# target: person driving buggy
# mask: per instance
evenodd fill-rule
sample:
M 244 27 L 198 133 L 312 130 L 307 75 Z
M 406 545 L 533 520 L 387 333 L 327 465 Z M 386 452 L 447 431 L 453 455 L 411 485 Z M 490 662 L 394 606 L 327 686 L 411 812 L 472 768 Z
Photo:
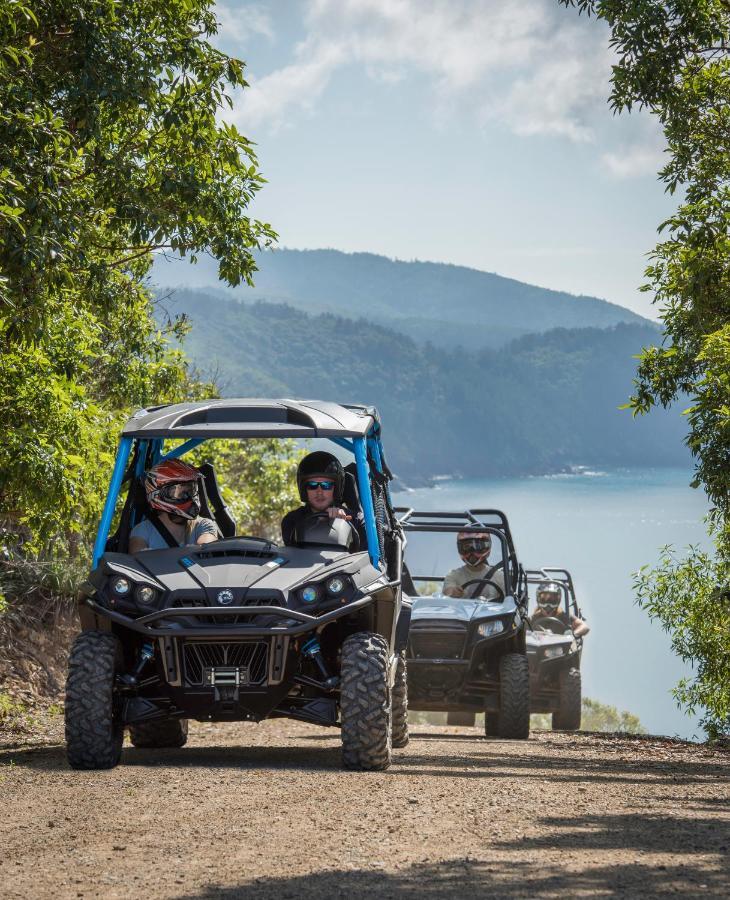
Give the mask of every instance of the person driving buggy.
M 297 471 L 297 485 L 303 506 L 291 511 L 284 516 L 281 523 L 282 538 L 285 545 L 291 546 L 298 544 L 302 530 L 317 518 L 333 520 L 342 519 L 349 523 L 352 527 L 347 537 L 351 550 L 367 547 L 363 514 L 347 508 L 343 498 L 345 479 L 345 473 L 341 463 L 333 454 L 323 451 L 317 451 L 307 455 L 300 461 Z
M 129 550 L 131 554 L 151 549 L 164 549 L 170 546 L 179 546 L 209 543 L 219 538 L 218 526 L 213 520 L 200 516 L 200 490 L 199 486 L 201 475 L 198 469 L 177 459 L 169 459 L 152 466 L 145 474 L 144 484 L 149 514 L 130 531 Z
M 581 619 L 573 614 L 560 609 L 561 593 L 561 586 L 553 581 L 544 581 L 537 585 L 536 594 L 536 601 L 537 605 L 532 615 L 532 620 L 534 624 L 541 618 L 556 618 L 566 626 L 570 627 L 575 637 L 580 637 L 589 633 L 590 627 Z
M 491 535 L 487 532 L 462 531 L 457 534 L 457 551 L 465 564 L 448 572 L 443 581 L 443 594 L 456 598 L 471 596 L 472 590 L 476 589 L 477 595 L 489 599 L 498 598 L 498 592 L 493 585 L 487 584 L 480 586 L 474 584 L 464 590 L 464 585 L 471 581 L 485 578 L 491 567 L 487 564 L 492 547 Z M 488 577 L 505 593 L 504 570 L 500 567 Z

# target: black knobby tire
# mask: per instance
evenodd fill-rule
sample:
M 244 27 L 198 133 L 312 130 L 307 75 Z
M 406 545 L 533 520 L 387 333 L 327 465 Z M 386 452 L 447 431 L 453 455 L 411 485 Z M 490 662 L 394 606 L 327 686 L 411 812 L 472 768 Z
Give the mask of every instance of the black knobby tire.
M 498 737 L 524 740 L 529 737 L 530 723 L 530 705 L 529 668 L 527 656 L 517 653 L 506 653 L 501 658 L 499 667 L 500 675 L 500 710 L 498 716 Z
M 489 712 L 485 712 L 485 732 L 486 736 L 492 736 L 490 737 L 498 736 L 499 732 L 499 716 L 497 713 Z
M 69 658 L 65 705 L 65 732 L 68 762 L 75 769 L 107 769 L 116 766 L 120 760 L 124 731 L 115 702 L 114 691 L 115 679 L 122 666 L 121 646 L 116 636 L 107 632 L 87 631 L 79 635 L 74 642 Z
M 347 638 L 343 643 L 341 657 L 341 688 L 340 703 L 343 765 L 348 769 L 367 770 L 385 770 L 391 763 L 391 700 L 388 679 L 389 648 L 384 638 L 374 633 L 357 633 Z
M 552 726 L 554 730 L 577 731 L 581 726 L 582 698 L 581 675 L 580 670 L 576 668 L 571 668 L 560 672 L 559 689 L 559 710 L 552 713 Z
M 447 713 L 447 725 L 452 726 L 472 727 L 475 725 L 476 717 L 476 713 L 468 711 L 451 711 Z
M 409 739 L 408 714 L 407 683 L 407 675 L 405 651 L 401 651 L 397 656 L 395 680 L 392 690 L 392 748 L 402 748 L 408 745 Z
M 188 719 L 167 719 L 134 724 L 129 729 L 131 742 L 137 748 L 180 748 L 186 744 L 188 736 Z

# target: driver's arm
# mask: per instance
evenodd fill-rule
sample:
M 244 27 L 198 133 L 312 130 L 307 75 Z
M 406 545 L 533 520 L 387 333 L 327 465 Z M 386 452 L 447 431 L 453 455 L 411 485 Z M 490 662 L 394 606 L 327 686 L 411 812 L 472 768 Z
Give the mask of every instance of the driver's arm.
M 460 598 L 464 596 L 463 588 L 458 584 L 452 572 L 449 572 L 445 577 L 443 584 L 442 591 L 444 595 L 456 598 Z
M 573 616 L 571 620 L 571 627 L 575 637 L 580 637 L 584 636 L 590 632 L 590 627 L 581 619 L 575 616 Z

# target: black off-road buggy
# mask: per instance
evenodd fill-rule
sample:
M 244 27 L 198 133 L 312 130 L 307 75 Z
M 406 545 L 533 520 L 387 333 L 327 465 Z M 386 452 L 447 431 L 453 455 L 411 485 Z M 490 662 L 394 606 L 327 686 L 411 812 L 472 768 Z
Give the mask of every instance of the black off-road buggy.
M 109 768 L 119 763 L 125 727 L 136 747 L 181 747 L 187 739 L 187 719 L 242 722 L 282 716 L 341 729 L 344 766 L 357 769 L 384 769 L 390 764 L 391 746 L 407 743 L 406 681 L 404 655 L 410 609 L 402 607 L 401 574 L 404 539 L 391 507 L 376 409 L 306 401 L 246 399 L 188 403 L 139 411 L 124 427 L 94 550 L 94 568 L 80 595 L 81 631 L 70 653 L 66 700 L 66 742 L 70 766 L 81 769 Z M 363 512 L 368 545 L 357 549 L 356 532 L 347 521 L 313 517 L 298 533 L 298 546 L 281 546 L 258 535 L 239 535 L 218 490 L 212 465 L 202 465 L 201 513 L 215 519 L 224 538 L 208 544 L 128 553 L 129 530 L 148 513 L 142 481 L 144 472 L 160 459 L 179 457 L 206 440 L 261 438 L 326 438 L 353 454 L 354 462 L 345 467 L 345 499 L 352 512 Z M 109 538 L 114 517 L 119 525 Z
M 404 591 L 412 598 L 413 604 L 407 656 L 409 707 L 414 710 L 448 711 L 450 724 L 473 725 L 477 712 L 485 712 L 485 731 L 488 736 L 528 739 L 530 724 L 529 674 L 526 650 L 527 582 L 517 557 L 507 518 L 500 510 L 481 509 L 458 512 L 419 512 L 409 509 L 397 508 L 398 519 L 406 535 L 432 532 L 454 541 L 458 531 L 488 532 L 491 536 L 494 556 L 484 577 L 464 585 L 465 597 L 460 599 L 445 596 L 440 589 L 446 574 L 417 574 L 405 566 L 403 574 Z M 497 572 L 503 572 L 505 591 L 493 580 Z M 428 592 L 431 596 L 419 595 L 419 590 Z
M 561 590 L 561 607 L 555 617 L 530 617 L 531 628 L 527 631 L 527 651 L 530 667 L 531 713 L 552 713 L 552 727 L 556 730 L 579 730 L 581 722 L 582 695 L 580 667 L 583 643 L 583 638 L 574 636 L 570 623 L 573 617 L 583 618 L 577 603 L 572 577 L 568 571 L 560 568 L 547 567 L 539 570 L 526 570 L 528 585 L 538 585 L 545 582 L 555 583 Z

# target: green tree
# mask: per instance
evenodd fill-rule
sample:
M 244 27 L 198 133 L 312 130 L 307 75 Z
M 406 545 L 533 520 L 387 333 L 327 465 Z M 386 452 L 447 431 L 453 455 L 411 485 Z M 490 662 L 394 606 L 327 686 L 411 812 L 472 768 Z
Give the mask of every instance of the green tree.
M 666 552 L 654 573 L 643 571 L 637 580 L 640 602 L 672 635 L 673 645 L 682 657 L 696 666 L 696 679 L 681 684 L 675 693 L 681 702 L 704 710 L 704 723 L 711 735 L 729 728 L 730 688 L 727 659 L 730 652 L 730 608 L 718 600 L 727 592 L 730 560 L 730 147 L 730 2 L 721 0 L 559 0 L 607 22 L 617 57 L 613 70 L 610 103 L 617 112 L 646 107 L 662 123 L 668 159 L 658 175 L 671 194 L 679 190 L 682 199 L 674 215 L 659 227 L 664 237 L 653 252 L 644 289 L 653 293 L 664 328 L 664 344 L 646 348 L 640 357 L 635 393 L 630 402 L 635 413 L 646 413 L 656 405 L 666 406 L 689 395 L 687 442 L 696 460 L 695 486 L 704 487 L 712 504 L 709 520 L 716 547 L 715 558 L 692 551 L 683 563 Z
M 229 283 L 250 282 L 255 266 L 251 251 L 274 239 L 271 227 L 247 216 L 247 208 L 262 182 L 251 142 L 219 117 L 228 107 L 227 89 L 245 87 L 243 63 L 220 52 L 209 42 L 217 28 L 211 0 L 33 0 L 0 0 L 0 429 L 0 524 L 10 545 L 22 534 L 27 551 L 49 555 L 86 530 L 97 514 L 118 426 L 129 408 L 194 396 L 205 391 L 168 338 L 182 336 L 184 321 L 156 325 L 146 278 L 154 251 L 191 255 L 208 252 L 218 260 L 220 275 Z

